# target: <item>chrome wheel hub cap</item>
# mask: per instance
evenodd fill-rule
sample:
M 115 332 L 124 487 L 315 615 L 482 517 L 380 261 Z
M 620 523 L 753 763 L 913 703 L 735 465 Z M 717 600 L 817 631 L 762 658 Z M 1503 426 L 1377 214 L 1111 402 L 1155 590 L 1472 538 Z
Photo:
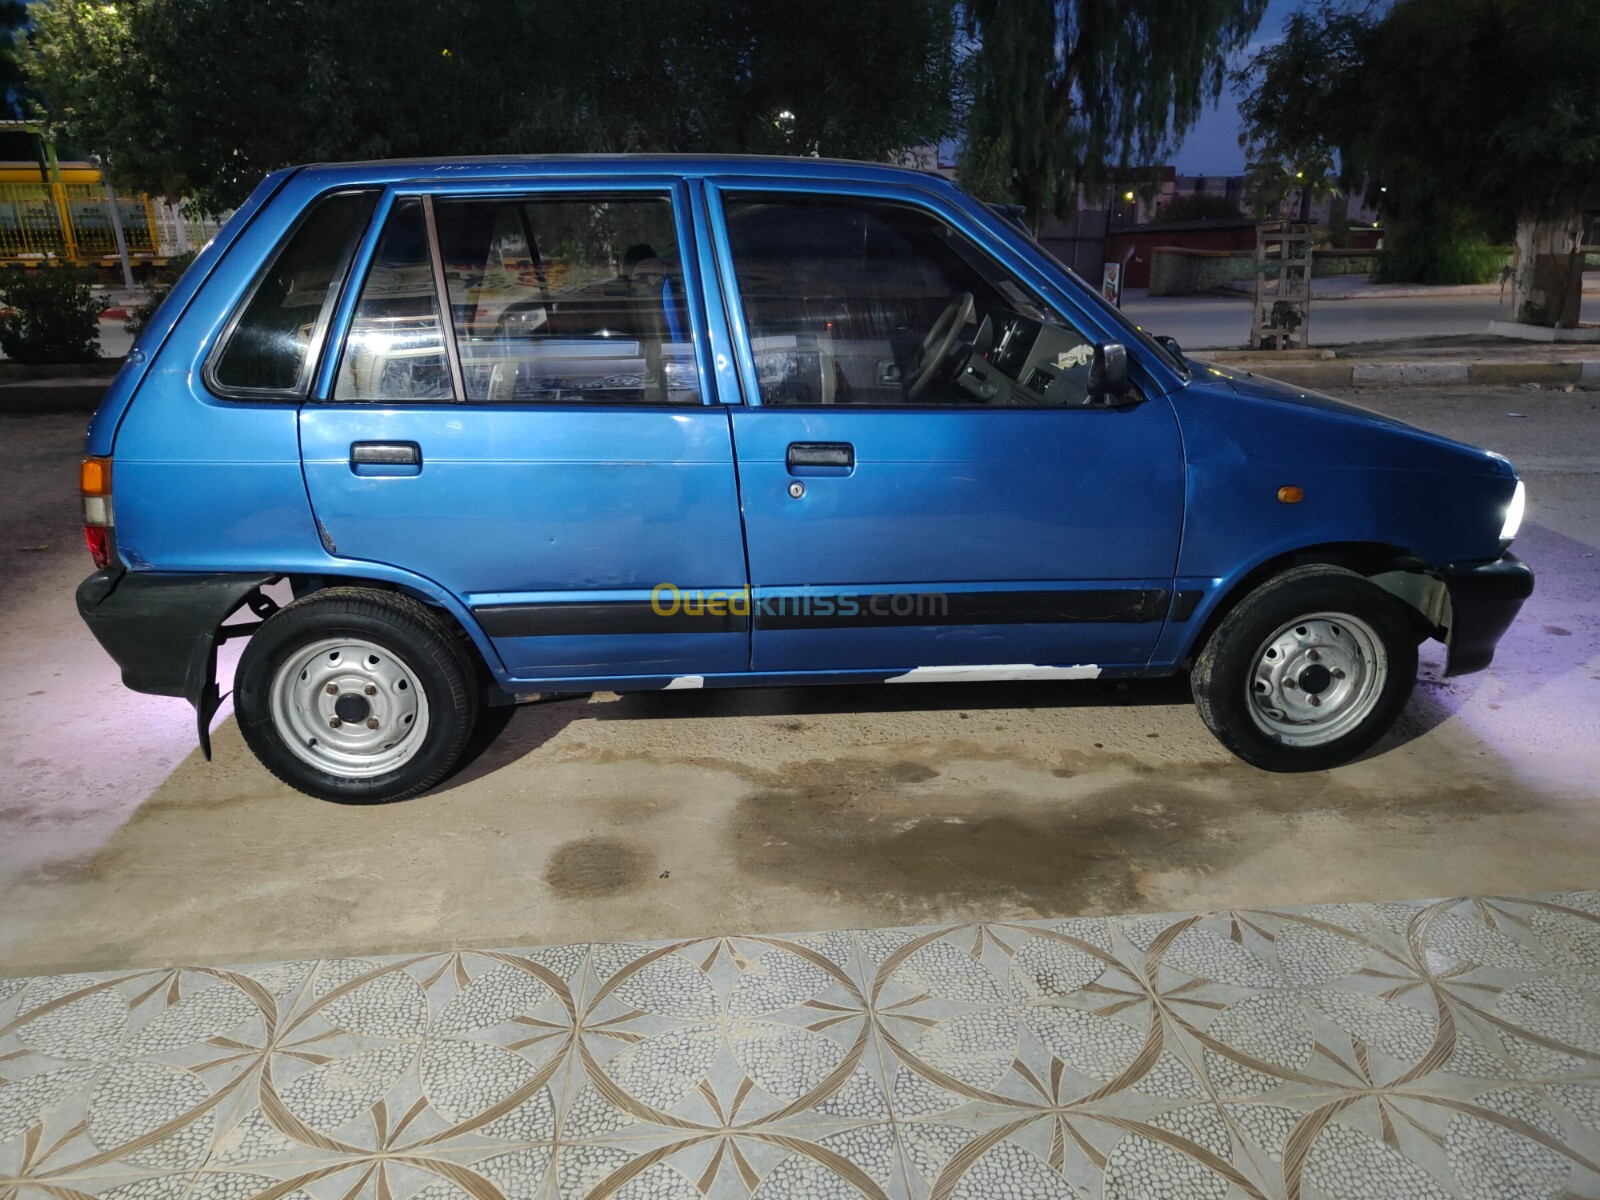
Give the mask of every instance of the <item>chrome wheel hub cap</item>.
M 1249 711 L 1257 727 L 1284 745 L 1302 747 L 1325 745 L 1355 730 L 1375 709 L 1387 678 L 1387 658 L 1381 639 L 1368 624 L 1347 614 L 1315 613 L 1289 622 L 1267 639 L 1257 651 L 1246 684 Z
M 307 645 L 286 659 L 273 678 L 269 704 L 274 725 L 291 751 L 308 765 L 342 778 L 367 778 L 392 772 L 414 756 L 426 739 L 429 715 L 426 696 L 409 664 L 386 648 L 359 638 L 329 638 Z

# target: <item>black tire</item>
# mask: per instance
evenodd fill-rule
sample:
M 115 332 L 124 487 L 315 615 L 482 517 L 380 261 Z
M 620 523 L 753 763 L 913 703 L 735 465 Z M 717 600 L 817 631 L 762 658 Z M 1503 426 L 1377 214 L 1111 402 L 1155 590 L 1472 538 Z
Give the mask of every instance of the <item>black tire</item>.
M 252 637 L 240 660 L 235 679 L 235 712 L 244 739 L 261 763 L 280 780 L 314 797 L 341 803 L 384 803 L 410 798 L 438 784 L 458 762 L 476 722 L 480 702 L 473 662 L 460 638 L 423 604 L 400 593 L 345 587 L 321 590 L 292 603 L 270 617 Z M 312 679 L 310 671 L 343 671 L 309 693 L 318 705 L 344 704 L 347 717 L 338 721 L 308 703 L 286 708 L 311 685 L 284 679 L 274 705 L 274 682 L 289 663 L 309 655 L 312 647 L 342 639 L 375 649 L 373 654 L 345 659 L 347 666 L 325 665 L 321 654 L 313 656 L 299 680 Z M 339 736 L 351 743 L 372 738 L 372 747 L 347 746 L 351 766 L 329 761 L 331 748 L 307 736 L 304 750 L 290 747 L 298 720 L 303 731 L 314 724 L 349 725 Z M 382 718 L 375 732 L 361 732 Z M 410 755 L 390 766 L 397 753 Z M 338 650 L 326 656 L 337 664 Z
M 1323 770 L 1346 763 L 1371 747 L 1391 728 L 1410 696 L 1416 680 L 1420 617 L 1408 606 L 1359 574 L 1325 564 L 1290 569 L 1252 590 L 1220 621 L 1190 670 L 1195 703 L 1204 722 L 1221 743 L 1244 761 L 1268 770 L 1286 772 Z M 1340 640 L 1331 652 L 1323 643 L 1319 656 L 1330 661 L 1344 651 L 1372 640 L 1379 653 L 1372 669 L 1373 687 L 1364 693 L 1352 683 L 1343 693 L 1345 674 L 1330 680 L 1325 669 L 1305 687 L 1302 651 L 1276 652 L 1279 631 L 1289 640 L 1305 618 L 1323 630 Z M 1344 695 L 1347 728 L 1316 729 L 1316 722 L 1339 720 L 1334 704 L 1326 706 L 1331 715 L 1300 708 L 1309 723 L 1281 732 L 1294 721 L 1295 710 L 1271 707 L 1281 697 L 1303 705 L 1313 696 L 1337 701 Z M 1269 674 L 1279 659 L 1287 682 L 1276 693 Z M 1329 737 L 1319 744 L 1291 744 L 1298 739 L 1312 740 Z M 1339 625 L 1339 616 L 1355 619 L 1350 625 Z M 1250 689 L 1261 689 L 1259 704 Z

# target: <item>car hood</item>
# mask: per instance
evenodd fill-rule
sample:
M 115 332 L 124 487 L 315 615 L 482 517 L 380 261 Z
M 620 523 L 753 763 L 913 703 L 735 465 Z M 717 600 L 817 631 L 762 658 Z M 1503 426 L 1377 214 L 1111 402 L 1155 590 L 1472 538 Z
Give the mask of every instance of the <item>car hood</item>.
M 1396 435 L 1403 440 L 1441 452 L 1458 467 L 1475 467 L 1490 475 L 1514 475 L 1514 470 L 1503 456 L 1417 427 L 1355 403 L 1248 372 L 1223 368 L 1208 363 L 1194 362 L 1196 380 L 1213 387 L 1222 387 L 1250 400 L 1275 402 L 1331 416 L 1351 425 L 1363 427 L 1378 435 Z
M 1197 364 L 1211 382 L 1219 382 L 1242 395 L 1257 398 L 1274 400 L 1366 420 L 1385 425 L 1415 428 L 1400 421 L 1359 405 L 1316 391 L 1306 389 L 1246 371 L 1236 371 L 1207 364 Z

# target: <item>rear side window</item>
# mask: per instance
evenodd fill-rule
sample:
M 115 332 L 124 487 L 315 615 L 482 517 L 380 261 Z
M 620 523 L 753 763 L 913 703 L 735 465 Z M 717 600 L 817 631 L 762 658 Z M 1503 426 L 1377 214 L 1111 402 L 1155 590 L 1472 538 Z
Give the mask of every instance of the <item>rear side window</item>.
M 400 200 L 386 225 L 346 341 L 333 399 L 392 402 L 454 400 L 448 353 L 457 352 L 466 402 L 556 404 L 699 404 L 701 394 L 671 198 L 633 195 L 441 198 L 434 202 L 434 223 L 453 344 L 441 338 L 440 300 L 425 214 L 419 200 Z
M 334 391 L 335 400 L 452 401 L 453 389 L 441 328 L 437 290 L 431 262 L 425 219 L 421 200 L 409 199 L 396 203 L 378 241 L 347 340 Z
M 304 395 L 312 364 L 358 241 L 367 224 L 376 201 L 375 191 L 334 195 L 318 202 L 287 238 L 257 280 L 213 360 L 210 373 L 212 386 L 221 393 L 264 398 Z

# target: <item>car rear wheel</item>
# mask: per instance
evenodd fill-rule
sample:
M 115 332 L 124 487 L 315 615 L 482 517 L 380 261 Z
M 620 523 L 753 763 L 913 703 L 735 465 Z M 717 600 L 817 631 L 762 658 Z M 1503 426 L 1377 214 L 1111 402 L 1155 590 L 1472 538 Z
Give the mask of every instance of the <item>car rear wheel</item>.
M 1211 732 L 1241 759 L 1268 770 L 1289 772 L 1325 769 L 1345 763 L 1367 750 L 1393 725 L 1414 688 L 1417 669 L 1418 618 L 1405 604 L 1365 578 L 1342 568 L 1316 564 L 1287 571 L 1250 592 L 1220 623 L 1192 667 L 1191 679 L 1197 707 Z
M 375 803 L 405 799 L 438 784 L 458 761 L 477 718 L 478 699 L 471 662 L 456 636 L 425 605 L 397 593 L 338 587 L 314 593 L 276 612 L 253 636 L 240 660 L 235 683 L 235 708 L 241 732 L 258 759 L 279 779 L 315 797 L 346 803 Z

